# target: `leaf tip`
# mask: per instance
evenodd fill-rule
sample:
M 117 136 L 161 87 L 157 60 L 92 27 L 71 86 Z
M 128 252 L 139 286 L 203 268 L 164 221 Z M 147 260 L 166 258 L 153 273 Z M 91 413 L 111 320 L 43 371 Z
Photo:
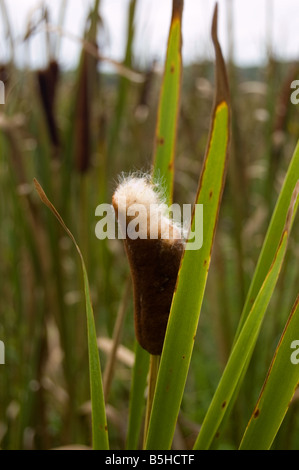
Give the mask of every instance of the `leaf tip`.
M 172 15 L 172 22 L 177 19 L 177 20 L 181 21 L 182 17 L 183 8 L 184 4 L 184 0 L 173 0 Z
M 220 44 L 218 38 L 218 3 L 216 3 L 213 16 L 211 32 L 211 35 L 214 47 L 216 58 L 216 106 L 223 101 L 229 103 L 229 88 L 228 81 L 225 64 Z
M 34 178 L 33 181 L 35 188 L 41 200 L 44 201 L 47 199 L 44 190 L 43 191 L 42 187 L 36 178 Z

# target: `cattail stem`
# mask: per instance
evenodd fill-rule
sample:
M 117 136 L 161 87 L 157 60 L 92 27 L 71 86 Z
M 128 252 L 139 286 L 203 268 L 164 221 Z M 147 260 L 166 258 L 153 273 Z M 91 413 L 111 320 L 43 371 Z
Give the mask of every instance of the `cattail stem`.
M 149 373 L 148 390 L 145 421 L 144 430 L 143 448 L 145 449 L 146 442 L 148 429 L 150 418 L 156 385 L 159 367 L 160 361 L 160 355 L 150 355 L 150 366 Z
M 130 294 L 131 290 L 131 280 L 129 277 L 125 285 L 124 291 L 119 308 L 113 333 L 113 345 L 109 355 L 106 367 L 104 372 L 103 379 L 103 383 L 104 395 L 106 403 L 107 403 L 111 385 L 115 368 L 117 350 L 121 340 L 123 325 L 126 313 Z
M 11 62 L 12 65 L 14 62 L 15 52 L 15 48 L 13 35 L 10 20 L 8 14 L 7 8 L 4 0 L 0 0 L 0 5 L 5 31 L 5 35 L 8 39 L 10 44 Z

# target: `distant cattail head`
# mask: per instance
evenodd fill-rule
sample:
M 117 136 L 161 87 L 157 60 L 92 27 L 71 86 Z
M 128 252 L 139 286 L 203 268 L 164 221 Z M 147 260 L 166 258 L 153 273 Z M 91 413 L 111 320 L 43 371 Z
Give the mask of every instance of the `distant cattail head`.
M 9 83 L 9 79 L 10 77 L 9 70 L 9 66 L 5 64 L 0 64 L 0 81 L 2 81 L 6 87 Z
M 76 168 L 80 174 L 84 174 L 89 170 L 91 163 L 91 159 L 92 147 L 91 143 L 92 137 L 91 131 L 92 117 L 92 113 L 95 88 L 97 77 L 97 68 L 98 60 L 83 49 L 82 54 L 82 59 L 79 72 L 77 87 L 76 99 L 74 116 L 75 124 L 75 135 L 74 139 L 75 143 L 74 147 Z M 94 43 L 95 51 L 98 46 Z
M 55 98 L 59 75 L 59 67 L 58 63 L 54 60 L 52 60 L 46 69 L 40 70 L 37 73 L 38 85 L 43 108 L 45 115 L 49 133 L 52 142 L 55 147 L 59 147 L 60 143 L 59 135 L 55 117 L 54 108 Z

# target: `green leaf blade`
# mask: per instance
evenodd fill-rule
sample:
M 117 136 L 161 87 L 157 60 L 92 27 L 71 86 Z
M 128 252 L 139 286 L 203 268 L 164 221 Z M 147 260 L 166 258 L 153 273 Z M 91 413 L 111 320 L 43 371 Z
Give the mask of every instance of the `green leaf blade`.
M 200 250 L 185 250 L 178 278 L 176 291 L 174 295 L 163 348 L 146 443 L 146 449 L 170 449 L 189 368 L 208 272 L 215 233 L 226 173 L 230 130 L 230 114 L 226 72 L 216 32 L 217 24 L 217 10 L 216 8 L 213 23 L 213 39 L 216 52 L 216 74 L 217 80 L 215 104 L 212 116 L 211 130 L 197 196 L 195 210 L 192 223 L 192 231 L 194 231 L 196 220 L 195 216 L 199 210 L 199 205 L 203 205 L 203 244 Z
M 149 353 L 143 349 L 136 340 L 135 351 L 135 361 L 133 371 L 130 399 L 129 419 L 126 446 L 126 450 L 134 450 L 138 449 L 138 441 L 139 443 L 141 425 L 145 407 L 145 400 L 144 398 L 147 378 L 149 367 Z
M 155 137 L 154 161 L 153 178 L 154 181 L 162 181 L 168 201 L 171 202 L 173 190 L 174 168 L 174 161 L 178 122 L 179 116 L 182 69 L 181 47 L 182 41 L 181 26 L 182 22 L 183 0 L 175 0 L 173 3 L 173 10 L 168 42 L 167 53 L 164 73 L 160 96 Z
M 34 180 L 35 187 L 42 202 L 48 207 L 59 222 L 74 244 L 80 258 L 82 268 L 84 285 L 87 326 L 88 342 L 89 368 L 90 374 L 90 387 L 92 411 L 92 438 L 94 450 L 109 450 L 108 432 L 105 407 L 104 395 L 103 391 L 101 370 L 97 342 L 96 330 L 95 326 L 93 310 L 90 293 L 89 282 L 84 260 L 80 249 L 73 235 L 64 222 L 62 218 L 56 209 L 47 197 L 37 180 Z
M 221 424 L 226 414 L 226 410 L 231 406 L 231 402 L 236 396 L 236 392 L 242 381 L 247 367 L 253 352 L 267 307 L 274 291 L 281 270 L 287 247 L 287 244 L 295 213 L 298 205 L 299 181 L 298 181 L 293 189 L 284 227 L 281 235 L 279 244 L 269 269 L 242 329 L 235 343 L 205 418 L 195 444 L 194 449 L 208 449 L 212 443 Z
M 194 447 L 197 450 L 203 450 L 209 448 L 225 415 L 227 406 L 229 405 L 232 398 L 237 387 L 244 368 L 253 351 L 260 329 L 265 312 L 273 292 L 278 278 L 286 251 L 288 235 L 287 231 L 284 231 L 280 244 L 271 268 L 268 273 L 254 304 L 235 345 L 230 356 L 204 420 Z
M 202 182 L 202 191 L 200 191 L 197 203 L 203 205 L 205 215 L 203 225 L 203 238 L 204 242 L 202 248 L 196 252 L 192 250 L 186 250 L 180 271 L 178 285 L 173 301 L 166 334 L 159 372 L 148 436 L 147 449 L 164 449 L 170 446 L 188 372 L 203 297 L 207 278 L 216 223 L 222 190 L 226 151 L 228 138 L 227 132 L 228 116 L 228 105 L 221 104 L 216 110 L 214 126 L 209 153 L 206 163 L 205 172 Z M 167 414 L 168 418 L 164 421 L 166 429 L 158 423 Z M 210 190 L 214 191 L 211 199 Z M 194 230 L 194 221 L 192 226 Z
M 265 450 L 270 448 L 288 409 L 290 403 L 299 382 L 299 366 L 291 362 L 291 355 L 292 351 L 291 347 L 293 340 L 298 340 L 299 324 L 299 295 L 295 303 L 277 347 L 259 398 L 245 432 L 240 446 L 240 450 Z
M 299 178 L 299 140 L 298 142 L 293 155 L 281 190 L 267 231 L 263 245 L 252 280 L 246 299 L 236 334 L 236 339 L 240 332 L 250 311 L 251 306 L 257 295 L 262 284 L 264 278 L 271 264 L 274 254 L 279 242 L 280 235 L 282 231 L 284 223 L 290 203 L 293 189 Z M 297 201 L 293 216 L 295 216 L 299 201 Z

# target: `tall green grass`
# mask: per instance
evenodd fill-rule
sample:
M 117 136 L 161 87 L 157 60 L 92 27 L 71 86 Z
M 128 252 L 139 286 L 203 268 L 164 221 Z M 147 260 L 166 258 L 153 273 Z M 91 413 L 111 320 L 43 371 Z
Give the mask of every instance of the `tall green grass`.
M 0 447 L 4 449 L 43 449 L 81 445 L 98 449 L 238 448 L 245 449 L 298 449 L 298 366 L 291 363 L 291 342 L 298 339 L 298 224 L 297 220 L 299 167 L 298 132 L 298 111 L 278 83 L 269 79 L 274 74 L 287 82 L 296 75 L 294 66 L 277 63 L 270 56 L 268 69 L 240 70 L 230 63 L 229 81 L 217 34 L 217 8 L 211 21 L 215 58 L 213 64 L 202 62 L 185 68 L 181 53 L 183 0 L 174 0 L 163 75 L 153 74 L 150 82 L 142 70 L 138 74 L 140 84 L 134 81 L 134 35 L 138 0 L 129 3 L 123 64 L 116 64 L 116 73 L 126 73 L 126 77 L 101 73 L 101 52 L 94 45 L 104 31 L 99 20 L 102 5 L 96 0 L 86 22 L 85 35 L 77 71 L 58 74 L 54 94 L 48 68 L 40 72 L 18 70 L 14 63 L 13 37 L 10 31 L 12 61 L 1 68 L 1 76 L 6 77 L 7 100 L 0 117 L 0 214 L 1 218 L 0 239 L 1 272 L 0 337 L 6 344 L 6 366 L 0 366 Z M 161 358 L 155 360 L 135 342 L 128 266 L 121 242 L 95 239 L 95 209 L 100 202 L 110 202 L 118 173 L 138 168 L 150 169 L 154 180 L 164 181 L 168 201 L 203 204 L 204 228 L 202 249 L 184 251 Z M 48 110 L 37 82 L 41 73 L 51 100 Z M 49 111 L 53 113 L 60 140 L 53 142 L 49 128 Z M 38 179 L 38 193 L 59 221 L 41 204 L 31 181 Z M 256 111 L 264 106 L 270 117 L 267 122 L 259 121 Z M 245 93 L 248 80 L 256 82 L 261 91 Z M 147 111 L 145 120 L 139 120 L 137 110 L 140 100 Z M 278 119 L 283 99 L 287 110 L 283 121 Z M 51 58 L 58 63 L 59 49 L 52 48 Z M 40 40 L 49 41 L 43 30 Z M 278 131 L 285 136 L 278 144 Z M 268 87 L 264 96 L 262 84 Z

